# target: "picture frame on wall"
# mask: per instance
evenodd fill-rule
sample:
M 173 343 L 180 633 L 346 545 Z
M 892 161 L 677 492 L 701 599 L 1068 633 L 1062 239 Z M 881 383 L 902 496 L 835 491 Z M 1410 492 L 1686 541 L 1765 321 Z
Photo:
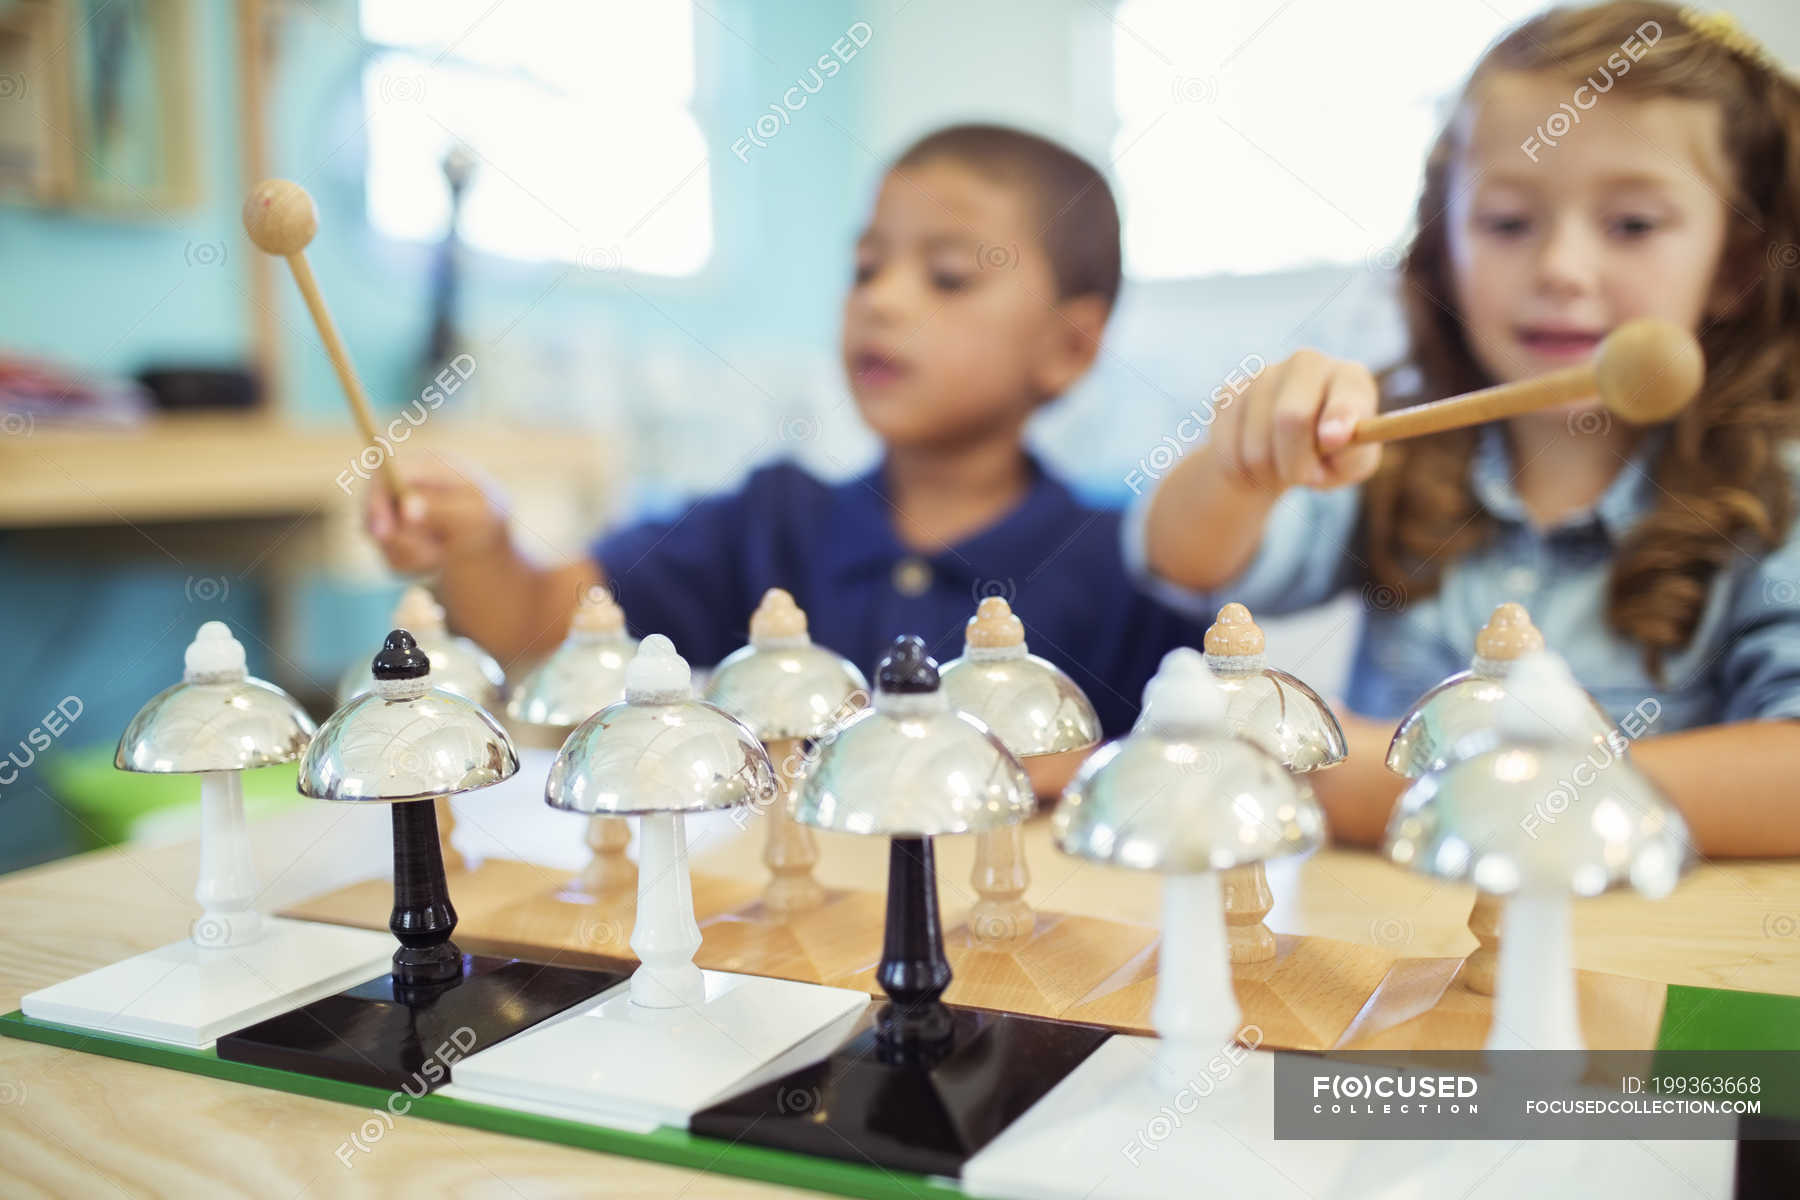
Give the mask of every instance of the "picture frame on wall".
M 61 22 L 67 12 L 62 5 L 29 0 L 0 4 L 0 199 L 47 205 L 66 204 L 73 198 L 76 154 L 67 75 L 66 37 Z
M 168 215 L 195 207 L 201 198 L 197 148 L 191 0 L 0 0 L 0 101 L 9 88 L 22 103 L 0 103 L 0 198 L 45 206 L 136 216 Z

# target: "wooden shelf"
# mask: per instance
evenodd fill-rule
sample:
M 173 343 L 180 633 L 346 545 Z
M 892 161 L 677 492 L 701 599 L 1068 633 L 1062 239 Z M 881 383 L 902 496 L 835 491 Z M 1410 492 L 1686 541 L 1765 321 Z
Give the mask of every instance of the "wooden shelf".
M 0 527 L 34 527 L 245 518 L 321 511 L 356 502 L 374 482 L 356 479 L 348 496 L 338 482 L 362 444 L 346 423 L 296 424 L 261 415 L 161 415 L 142 425 L 128 428 L 36 428 L 24 436 L 0 437 Z M 402 462 L 409 456 L 435 454 L 475 463 L 497 479 L 542 482 L 560 475 L 592 492 L 606 466 L 603 442 L 597 435 L 560 430 L 532 430 L 457 423 L 447 417 L 419 428 L 398 452 Z

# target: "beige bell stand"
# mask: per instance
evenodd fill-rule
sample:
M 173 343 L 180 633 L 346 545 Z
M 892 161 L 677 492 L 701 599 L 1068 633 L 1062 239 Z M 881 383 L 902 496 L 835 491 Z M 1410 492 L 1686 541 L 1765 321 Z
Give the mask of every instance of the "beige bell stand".
M 770 588 L 750 618 L 749 643 L 719 662 L 708 683 L 707 698 L 745 723 L 758 735 L 771 760 L 780 792 L 764 810 L 765 834 L 763 861 L 771 874 L 763 896 L 764 909 L 778 918 L 818 909 L 827 896 L 813 874 L 820 852 L 813 831 L 791 819 L 792 789 L 805 768 L 808 744 L 868 704 L 867 680 L 851 662 L 810 640 L 806 614 L 785 589 Z
M 1545 640 L 1522 605 L 1509 601 L 1497 606 L 1477 636 L 1469 668 L 1446 678 L 1416 701 L 1400 720 L 1386 757 L 1388 769 L 1412 780 L 1486 747 L 1492 742 L 1499 713 L 1507 695 L 1507 676 L 1518 659 L 1544 648 Z M 1478 890 L 1467 924 L 1478 943 L 1459 975 L 1465 986 L 1481 995 L 1494 995 L 1503 900 Z M 1600 746 L 1615 742 L 1615 732 L 1608 716 L 1590 699 L 1571 715 L 1570 734 Z
M 1621 756 L 1595 766 L 1587 739 L 1567 732 L 1591 702 L 1558 657 L 1540 650 L 1515 663 L 1497 715 L 1492 746 L 1423 775 L 1403 794 L 1390 821 L 1383 849 L 1394 863 L 1437 878 L 1471 882 L 1488 894 L 1506 897 L 1489 1049 L 1581 1050 L 1585 1047 L 1577 1012 L 1569 901 L 1629 885 L 1652 899 L 1668 895 L 1689 863 L 1690 849 L 1685 822 L 1659 789 Z M 1590 781 L 1571 790 L 1564 781 L 1585 777 Z
M 1289 674 L 1267 667 L 1265 636 L 1245 606 L 1235 602 L 1224 605 L 1204 637 L 1205 659 L 1226 699 L 1226 724 L 1232 733 L 1264 748 L 1292 773 L 1305 774 L 1342 762 L 1347 752 L 1343 729 L 1327 703 L 1310 687 Z M 1263 863 L 1258 861 L 1220 871 L 1231 962 L 1238 964 L 1265 962 L 1276 957 L 1276 940 L 1265 920 L 1274 903 Z
M 528 673 L 512 688 L 506 706 L 507 720 L 522 740 L 539 749 L 557 750 L 583 720 L 624 697 L 626 668 L 639 643 L 627 633 L 624 613 L 607 589 L 594 586 L 583 595 L 571 620 L 569 633 L 549 657 Z M 628 855 L 631 828 L 625 818 L 596 815 L 588 819 L 584 837 L 592 856 L 572 884 L 586 897 L 629 896 L 636 888 L 637 868 Z
M 953 708 L 977 717 L 1019 761 L 1084 750 L 1098 744 L 1102 729 L 1091 703 L 1071 678 L 1047 660 L 1029 653 L 1022 622 L 1003 597 L 983 598 L 975 615 L 966 623 L 964 655 L 943 666 L 940 683 Z M 968 929 L 978 947 L 1001 950 L 1018 946 L 1035 932 L 1036 916 L 1022 897 L 1030 882 L 1021 826 L 1014 824 L 978 835 L 971 884 L 978 898 L 967 918 Z

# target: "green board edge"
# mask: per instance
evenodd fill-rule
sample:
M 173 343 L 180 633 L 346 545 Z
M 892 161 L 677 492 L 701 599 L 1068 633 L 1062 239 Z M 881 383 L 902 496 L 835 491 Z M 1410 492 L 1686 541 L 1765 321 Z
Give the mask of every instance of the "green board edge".
M 429 1094 L 413 1101 L 407 1115 L 509 1135 L 787 1186 L 870 1200 L 950 1200 L 967 1195 L 960 1189 L 936 1178 L 698 1136 L 669 1127 L 642 1134 Z M 196 1050 L 32 1020 L 15 1011 L 0 1016 L 0 1035 L 342 1103 L 383 1113 L 391 1092 L 279 1069 L 221 1060 L 213 1050 Z M 1655 1051 L 1800 1051 L 1800 997 L 1673 985 L 1669 985 Z
M 407 1115 L 503 1134 L 815 1191 L 870 1200 L 963 1200 L 967 1193 L 937 1178 L 704 1137 L 668 1127 L 641 1134 L 437 1095 L 427 1095 L 412 1101 Z M 0 1016 L 0 1035 L 351 1105 L 382 1113 L 392 1093 L 374 1087 L 220 1059 L 213 1050 L 197 1050 L 32 1020 L 16 1010 Z

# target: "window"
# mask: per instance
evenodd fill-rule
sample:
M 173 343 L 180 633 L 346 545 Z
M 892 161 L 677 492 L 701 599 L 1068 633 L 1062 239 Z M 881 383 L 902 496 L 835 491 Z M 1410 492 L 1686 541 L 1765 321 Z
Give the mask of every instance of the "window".
M 706 144 L 690 108 L 696 76 L 691 4 L 574 0 L 430 0 L 362 0 L 360 26 L 373 49 L 362 78 L 369 147 L 367 202 L 370 224 L 385 235 L 412 240 L 438 240 L 448 227 L 449 198 L 440 164 L 453 145 L 465 144 L 475 161 L 460 215 L 459 232 L 465 243 L 497 255 L 529 261 L 558 260 L 669 276 L 692 275 L 706 263 L 712 248 L 710 173 Z
M 1111 26 L 1114 98 L 1119 125 L 1111 152 L 1125 216 L 1126 270 L 1138 278 L 1190 277 L 1218 273 L 1257 273 L 1329 263 L 1365 263 L 1399 241 L 1410 224 L 1426 152 L 1442 115 L 1442 108 L 1490 40 L 1542 6 L 1542 0 L 1489 0 L 1420 6 L 1416 0 L 1364 0 L 1355 4 L 1284 0 L 1202 5 L 1186 0 L 1121 0 Z

